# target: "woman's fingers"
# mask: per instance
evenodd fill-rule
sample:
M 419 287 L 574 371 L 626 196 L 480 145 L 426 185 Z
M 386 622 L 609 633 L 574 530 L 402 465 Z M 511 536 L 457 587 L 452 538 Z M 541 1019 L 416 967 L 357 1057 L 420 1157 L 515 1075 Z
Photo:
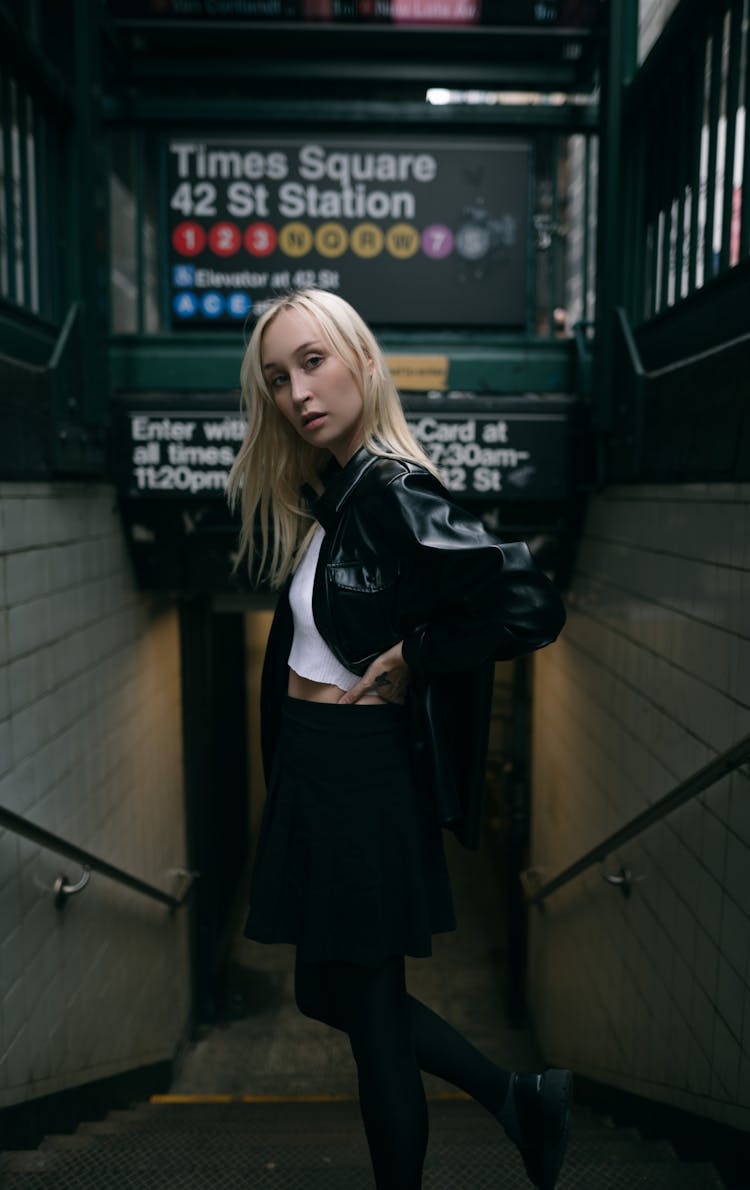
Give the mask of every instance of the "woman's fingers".
M 372 662 L 365 673 L 355 685 L 339 699 L 339 703 L 356 703 L 364 697 L 376 695 L 385 701 L 401 704 L 405 701 L 406 691 L 408 683 L 408 668 L 405 663 L 401 651 L 401 642 L 381 655 Z
M 375 692 L 372 684 L 367 681 L 367 674 L 357 682 L 357 684 L 348 691 L 338 700 L 339 704 L 352 704 L 358 702 L 364 697 L 369 695 Z

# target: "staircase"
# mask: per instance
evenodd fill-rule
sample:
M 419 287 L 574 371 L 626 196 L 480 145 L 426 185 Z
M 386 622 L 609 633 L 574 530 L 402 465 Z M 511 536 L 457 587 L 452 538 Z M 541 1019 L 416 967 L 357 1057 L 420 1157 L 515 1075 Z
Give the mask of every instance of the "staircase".
M 37 1150 L 0 1153 L 0 1187 L 4 1190 L 253 1190 L 372 1190 L 373 1181 L 357 1103 L 350 1098 L 309 1101 L 173 1102 L 166 1099 L 112 1112 L 103 1121 L 81 1124 L 74 1135 L 49 1135 Z M 681 1163 L 669 1143 L 642 1139 L 635 1130 L 618 1127 L 584 1109 L 576 1109 L 560 1190 L 725 1190 L 713 1165 Z M 490 1116 L 470 1100 L 450 1098 L 430 1100 L 430 1135 L 423 1190 L 528 1190 L 529 1185 L 516 1150 Z

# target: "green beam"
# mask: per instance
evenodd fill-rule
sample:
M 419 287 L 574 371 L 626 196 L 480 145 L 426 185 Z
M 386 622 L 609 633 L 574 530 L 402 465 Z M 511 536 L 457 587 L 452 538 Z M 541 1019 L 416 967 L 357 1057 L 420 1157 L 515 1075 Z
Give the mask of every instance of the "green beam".
M 439 352 L 449 357 L 448 389 L 473 392 L 520 393 L 573 392 L 575 352 L 573 340 L 529 340 L 519 337 L 494 346 L 467 345 L 464 341 L 446 342 L 444 336 L 436 335 L 432 345 L 421 332 L 411 338 L 381 334 L 379 338 L 387 354 Z M 239 338 L 218 340 L 193 334 L 188 336 L 113 337 L 109 354 L 111 390 L 137 392 L 238 390 L 243 347 Z
M 365 123 L 372 125 L 435 125 L 444 131 L 446 126 L 545 129 L 572 132 L 594 132 L 598 129 L 599 109 L 596 103 L 552 105 L 435 105 L 427 103 L 392 103 L 380 101 L 270 101 L 248 97 L 243 99 L 200 97 L 190 94 L 178 97 L 107 94 L 103 100 L 103 117 L 109 123 L 131 126 L 143 124 L 204 126 L 214 124 L 218 127 L 239 123 L 246 129 L 250 120 L 260 125 L 284 123 L 292 126 L 318 124 L 345 125 Z

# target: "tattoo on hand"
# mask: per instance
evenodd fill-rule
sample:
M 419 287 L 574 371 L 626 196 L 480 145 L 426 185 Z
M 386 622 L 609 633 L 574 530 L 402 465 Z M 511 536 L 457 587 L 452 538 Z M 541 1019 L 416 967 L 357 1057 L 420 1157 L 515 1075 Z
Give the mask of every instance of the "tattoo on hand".
M 391 680 L 388 675 L 388 671 L 384 671 L 384 672 L 377 675 L 374 680 L 375 685 L 382 686 L 391 684 Z

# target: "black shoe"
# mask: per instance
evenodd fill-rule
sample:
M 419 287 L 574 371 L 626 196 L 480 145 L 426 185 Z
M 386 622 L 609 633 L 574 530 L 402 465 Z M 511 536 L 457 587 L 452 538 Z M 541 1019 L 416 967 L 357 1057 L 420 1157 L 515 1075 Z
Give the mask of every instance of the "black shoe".
M 572 1073 L 567 1070 L 550 1069 L 541 1074 L 513 1074 L 504 1108 L 498 1117 L 503 1124 L 508 1135 L 518 1147 L 530 1180 L 538 1190 L 554 1190 L 563 1161 L 568 1138 L 572 1084 Z

